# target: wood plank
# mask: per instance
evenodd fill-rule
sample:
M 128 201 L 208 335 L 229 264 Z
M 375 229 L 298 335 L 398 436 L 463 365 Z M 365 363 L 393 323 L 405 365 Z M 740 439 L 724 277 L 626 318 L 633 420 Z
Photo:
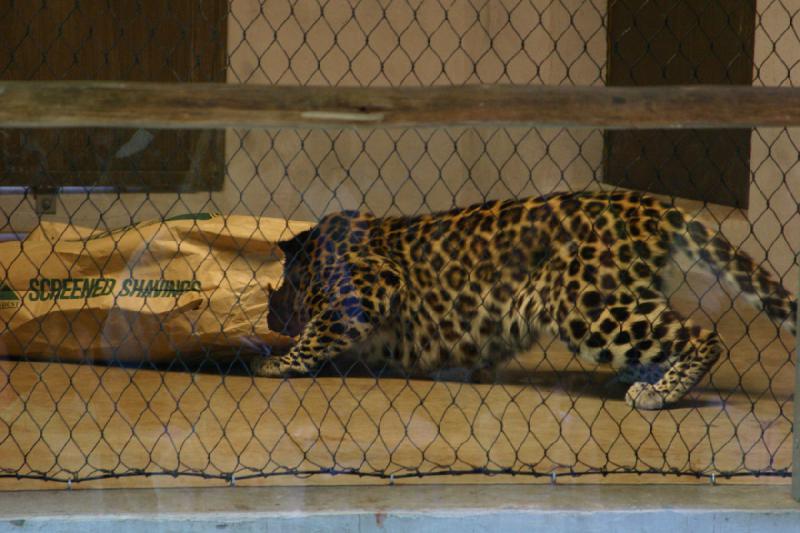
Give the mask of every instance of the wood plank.
M 646 128 L 792 126 L 800 125 L 800 87 L 686 86 L 650 87 L 467 86 L 391 88 L 257 86 L 253 85 L 98 82 L 0 82 L 0 127 L 107 127 L 202 128 L 245 127 L 253 128 L 370 126 L 525 125 L 570 127 L 587 126 L 610 128 Z

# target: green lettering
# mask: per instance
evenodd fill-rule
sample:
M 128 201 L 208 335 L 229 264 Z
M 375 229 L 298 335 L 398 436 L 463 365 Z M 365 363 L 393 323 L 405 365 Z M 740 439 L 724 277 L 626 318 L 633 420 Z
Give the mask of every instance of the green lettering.
M 143 297 L 143 293 L 145 285 L 145 281 L 140 279 L 134 279 L 133 288 L 131 292 L 131 296 Z
M 116 285 L 116 279 L 112 278 L 105 278 L 104 288 L 101 292 L 100 296 L 104 296 L 112 294 L 114 289 Z
M 121 292 L 120 290 L 119 296 L 129 296 L 130 294 L 130 286 L 133 280 L 129 278 L 123 280 L 122 285 Z
M 75 287 L 73 288 L 72 297 L 74 299 L 84 299 L 83 295 L 87 286 L 89 287 L 93 286 L 95 280 L 90 278 L 80 278 L 80 283 L 75 283 Z
M 155 280 L 147 280 L 144 293 L 144 297 L 149 297 L 153 291 L 154 286 L 155 284 Z
M 39 301 L 40 296 L 39 291 L 39 280 L 35 278 L 29 279 L 28 299 L 31 301 Z
M 62 280 L 58 279 L 51 279 L 52 301 L 56 301 L 60 299 L 62 288 Z
M 154 289 L 152 295 L 154 297 L 161 297 L 162 295 L 162 289 L 164 282 L 164 280 L 159 279 L 161 280 L 156 280 L 155 284 L 154 285 Z
M 51 297 L 51 291 L 50 293 L 51 284 L 50 280 L 46 278 L 41 279 L 41 294 L 40 301 L 49 301 Z
M 69 297 L 72 299 L 80 299 L 83 288 L 85 286 L 91 282 L 91 280 L 86 278 L 78 278 L 73 280 L 73 287 Z
M 93 293 L 96 289 L 98 280 L 95 279 L 85 278 L 82 286 L 80 292 L 79 297 L 82 299 L 87 299 L 93 296 Z
M 72 299 L 81 299 L 81 295 L 84 287 L 89 284 L 92 280 L 85 278 L 79 278 L 74 280 L 73 281 L 73 287 L 69 297 Z
M 69 278 L 61 280 L 62 285 L 62 289 L 59 296 L 59 299 L 70 299 L 71 290 L 74 288 L 74 280 Z

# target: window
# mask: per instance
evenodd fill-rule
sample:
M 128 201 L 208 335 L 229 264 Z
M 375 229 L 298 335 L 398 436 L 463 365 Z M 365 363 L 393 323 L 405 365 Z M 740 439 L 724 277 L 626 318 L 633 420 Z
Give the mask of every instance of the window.
M 610 0 L 608 10 L 608 57 L 607 86 L 628 86 L 692 84 L 735 84 L 748 85 L 752 83 L 755 22 L 755 2 L 751 0 L 736 2 L 698 2 L 693 0 Z M 747 208 L 750 171 L 750 129 L 717 129 L 713 130 L 632 130 L 606 131 L 604 181 L 618 186 L 706 201 L 743 208 Z
M 98 80 L 176 82 L 225 82 L 227 0 L 45 0 L 0 0 L 0 80 Z M 221 189 L 224 178 L 224 131 L 187 131 L 108 129 L 18 129 L 0 130 L 0 186 L 30 186 L 36 188 L 72 186 L 109 186 L 122 191 L 192 191 Z

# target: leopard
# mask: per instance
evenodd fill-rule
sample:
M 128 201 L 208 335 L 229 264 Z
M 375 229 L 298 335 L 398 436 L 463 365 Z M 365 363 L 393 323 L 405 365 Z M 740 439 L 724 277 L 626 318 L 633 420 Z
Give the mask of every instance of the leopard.
M 250 365 L 256 376 L 283 377 L 311 375 L 326 361 L 335 361 L 344 354 L 354 355 L 370 364 L 392 364 L 415 376 L 453 365 L 471 369 L 479 375 L 491 375 L 502 363 L 532 348 L 543 331 L 557 337 L 581 360 L 594 365 L 609 365 L 618 372 L 655 367 L 661 370 L 654 379 L 628 380 L 625 400 L 633 409 L 656 410 L 676 405 L 709 371 L 724 352 L 719 334 L 678 313 L 669 302 L 667 268 L 679 252 L 734 288 L 779 328 L 796 333 L 797 300 L 763 266 L 675 204 L 638 191 L 560 192 L 538 197 L 490 201 L 438 213 L 379 217 L 359 211 L 331 212 L 307 230 L 277 243 L 284 256 L 283 283 L 268 296 L 279 311 L 268 313 L 269 329 L 282 331 L 294 340 L 286 353 L 256 356 Z

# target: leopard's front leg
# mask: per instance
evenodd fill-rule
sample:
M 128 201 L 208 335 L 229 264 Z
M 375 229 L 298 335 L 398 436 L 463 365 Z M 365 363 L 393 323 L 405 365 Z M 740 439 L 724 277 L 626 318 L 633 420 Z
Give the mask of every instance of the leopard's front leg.
M 379 266 L 367 265 L 362 267 L 365 273 L 376 272 L 374 278 L 382 280 L 384 286 L 376 290 L 370 276 L 346 276 L 331 287 L 324 299 L 324 307 L 316 310 L 305 326 L 296 344 L 285 355 L 256 359 L 251 365 L 256 376 L 285 376 L 289 374 L 307 374 L 313 371 L 325 361 L 334 358 L 365 339 L 378 327 L 391 318 L 403 301 L 404 294 L 399 275 L 385 263 Z
M 338 311 L 328 310 L 313 317 L 306 325 L 296 344 L 284 355 L 253 359 L 252 370 L 256 376 L 278 377 L 294 374 L 309 374 L 328 358 L 333 358 L 350 348 L 353 344 L 366 337 L 373 328 L 372 323 L 359 320 L 359 317 L 352 318 Z

